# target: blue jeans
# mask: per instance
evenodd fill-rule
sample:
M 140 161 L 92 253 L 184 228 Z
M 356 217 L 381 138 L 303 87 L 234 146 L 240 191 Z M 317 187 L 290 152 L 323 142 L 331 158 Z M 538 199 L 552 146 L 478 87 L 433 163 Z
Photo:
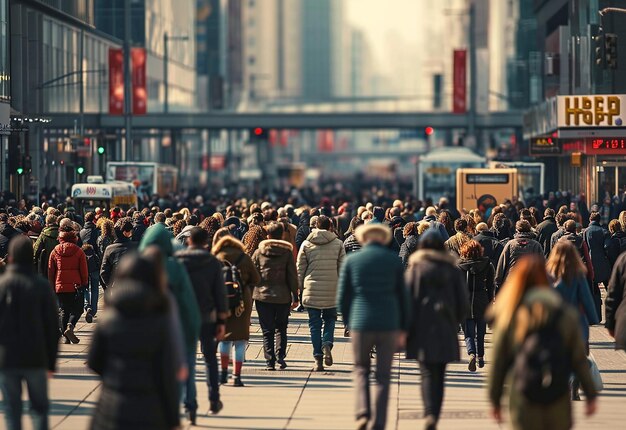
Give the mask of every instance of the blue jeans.
M 5 409 L 5 421 L 8 430 L 21 430 L 22 400 L 22 381 L 26 382 L 30 404 L 30 412 L 34 430 L 48 430 L 48 413 L 49 409 L 47 373 L 45 369 L 27 368 L 17 368 L 0 370 L 0 390 L 3 396 L 3 402 Z
M 483 318 L 478 319 L 467 319 L 463 328 L 465 336 L 465 341 L 468 355 L 474 354 L 480 357 L 484 357 L 484 340 L 486 332 L 486 322 Z
M 332 348 L 334 341 L 334 331 L 337 318 L 337 312 L 336 308 L 323 309 L 307 308 L 309 319 L 309 326 L 314 357 L 319 357 L 323 356 L 322 348 L 324 345 L 328 345 Z
M 201 350 L 205 359 L 207 384 L 209 388 L 209 401 L 220 401 L 219 386 L 219 379 L 217 357 L 217 343 L 215 337 L 215 324 L 203 324 L 201 328 L 200 339 Z M 186 410 L 197 410 L 198 406 L 197 399 L 197 392 L 195 384 L 195 376 L 196 356 L 195 352 L 188 357 L 189 376 L 183 387 L 183 403 Z
M 189 354 L 187 362 L 188 368 L 188 376 L 187 381 L 183 383 L 183 388 L 182 390 L 183 402 L 186 411 L 194 411 L 198 409 L 197 396 L 197 392 L 195 384 L 196 369 L 196 354 L 194 350 L 194 353 Z
M 89 286 L 85 289 L 84 294 L 84 306 L 86 312 L 90 308 L 92 316 L 96 315 L 98 307 L 99 289 L 99 272 L 90 272 L 89 275 Z
M 219 344 L 219 350 L 220 354 L 224 354 L 229 356 L 231 355 L 231 351 L 234 345 L 235 351 L 235 362 L 239 362 L 243 363 L 245 360 L 245 354 L 247 342 L 246 340 L 240 340 L 236 341 L 221 341 Z

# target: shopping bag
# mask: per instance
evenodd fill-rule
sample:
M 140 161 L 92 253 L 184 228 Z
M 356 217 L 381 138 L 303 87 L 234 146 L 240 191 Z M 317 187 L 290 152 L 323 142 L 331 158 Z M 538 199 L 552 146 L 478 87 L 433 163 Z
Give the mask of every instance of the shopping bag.
M 590 354 L 588 358 L 591 374 L 595 389 L 599 392 L 603 390 L 603 380 L 593 355 Z

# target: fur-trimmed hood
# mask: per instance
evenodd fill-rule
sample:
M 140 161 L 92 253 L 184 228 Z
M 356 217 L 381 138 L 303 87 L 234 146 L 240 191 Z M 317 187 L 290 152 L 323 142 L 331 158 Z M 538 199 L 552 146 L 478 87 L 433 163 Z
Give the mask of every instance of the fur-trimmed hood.
M 288 242 L 283 240 L 269 239 L 260 242 L 258 250 L 262 255 L 269 256 L 274 256 L 279 255 L 286 252 L 293 253 L 293 246 Z
M 430 249 L 421 249 L 412 254 L 409 260 L 409 264 L 414 264 L 426 260 L 434 262 L 438 262 L 445 263 L 452 265 L 457 265 L 458 261 L 456 257 L 445 251 L 438 251 Z
M 243 243 L 239 240 L 233 236 L 224 236 L 213 246 L 211 251 L 213 255 L 217 255 L 222 252 L 227 248 L 235 248 L 243 252 L 245 251 Z

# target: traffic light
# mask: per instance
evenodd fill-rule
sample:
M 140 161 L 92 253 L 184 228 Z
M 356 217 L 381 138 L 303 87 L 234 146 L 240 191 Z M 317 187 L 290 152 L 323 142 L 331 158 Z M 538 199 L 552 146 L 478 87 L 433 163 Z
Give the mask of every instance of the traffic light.
M 18 167 L 16 170 L 17 175 L 21 175 L 25 172 L 24 171 L 23 167 Z
M 250 135 L 252 139 L 261 140 L 268 140 L 269 136 L 269 129 L 264 128 L 260 127 L 256 127 L 250 131 Z
M 433 127 L 429 126 L 428 126 L 424 128 L 424 134 L 426 138 L 427 138 L 432 135 L 433 135 L 435 131 Z
M 604 47 L 605 43 L 604 36 L 600 31 L 598 34 L 593 37 L 594 57 L 596 66 L 600 67 L 604 67 L 604 62 L 605 58 L 604 53 Z
M 103 155 L 105 152 L 105 147 L 101 145 L 99 145 L 97 149 L 97 151 L 99 155 Z
M 76 169 L 76 171 L 78 175 L 82 175 L 85 171 L 84 167 L 82 166 L 78 166 Z
M 618 53 L 617 48 L 618 38 L 617 34 L 611 33 L 607 33 L 604 38 L 606 65 L 609 69 L 617 69 L 617 61 Z

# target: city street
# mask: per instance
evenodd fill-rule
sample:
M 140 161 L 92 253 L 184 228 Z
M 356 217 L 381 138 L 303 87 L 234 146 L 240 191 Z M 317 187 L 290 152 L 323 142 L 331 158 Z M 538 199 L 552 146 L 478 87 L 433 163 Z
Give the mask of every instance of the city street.
M 306 313 L 293 313 L 289 329 L 288 367 L 285 371 L 268 372 L 264 370 L 260 330 L 257 319 L 253 318 L 252 334 L 243 371 L 244 388 L 224 386 L 221 391 L 224 408 L 218 416 L 208 416 L 207 390 L 201 354 L 198 355 L 197 381 L 199 408 L 198 428 L 219 429 L 353 429 L 353 397 L 350 372 L 352 356 L 349 339 L 343 337 L 343 328 L 338 324 L 334 351 L 335 365 L 323 374 L 311 373 L 312 359 Z M 100 380 L 86 368 L 85 362 L 91 333 L 94 326 L 81 322 L 77 333 L 81 340 L 79 345 L 62 345 L 59 360 L 59 369 L 51 383 L 51 429 L 86 429 L 100 392 Z M 490 418 L 486 394 L 486 372 L 489 368 L 489 337 L 485 369 L 474 374 L 467 371 L 466 363 L 453 364 L 448 370 L 445 400 L 440 429 L 496 429 L 501 428 Z M 611 341 L 603 328 L 595 326 L 592 330 L 592 353 L 597 361 L 603 377 L 605 388 L 600 397 L 598 414 L 591 419 L 583 418 L 581 402 L 575 405 L 577 427 L 588 429 L 616 429 L 622 427 L 626 414 L 623 404 L 626 397 L 626 353 L 615 352 Z M 418 371 L 415 363 L 395 358 L 388 424 L 389 429 L 421 429 L 422 408 Z M 29 418 L 25 418 L 26 429 L 31 428 Z M 187 421 L 183 421 L 185 428 L 190 428 Z

